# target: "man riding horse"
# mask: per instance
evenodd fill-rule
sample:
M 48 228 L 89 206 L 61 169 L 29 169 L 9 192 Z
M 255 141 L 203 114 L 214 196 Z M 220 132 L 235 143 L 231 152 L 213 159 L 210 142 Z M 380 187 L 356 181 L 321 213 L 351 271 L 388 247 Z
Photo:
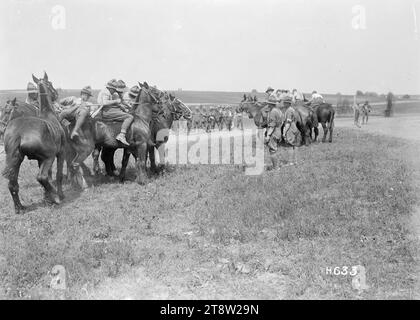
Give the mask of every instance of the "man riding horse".
M 97 100 L 98 104 L 102 105 L 102 119 L 105 121 L 111 121 L 122 122 L 121 129 L 120 133 L 116 136 L 116 140 L 128 146 L 129 144 L 126 139 L 126 134 L 130 126 L 134 119 L 133 115 L 128 113 L 128 108 L 123 105 L 120 97 L 114 99 L 113 95 L 116 94 L 121 95 L 124 91 L 125 85 L 124 83 L 124 88 L 120 81 L 120 85 L 115 79 L 111 79 L 107 84 L 105 88 L 100 91 Z

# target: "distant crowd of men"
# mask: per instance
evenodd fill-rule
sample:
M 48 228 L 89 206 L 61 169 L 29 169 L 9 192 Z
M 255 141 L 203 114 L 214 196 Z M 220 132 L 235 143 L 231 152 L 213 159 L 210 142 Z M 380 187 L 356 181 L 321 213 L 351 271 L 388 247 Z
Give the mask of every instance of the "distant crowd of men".
M 214 106 L 216 105 L 207 106 L 201 105 L 199 106 L 195 106 L 192 110 L 192 117 L 187 123 L 187 128 L 189 133 L 192 130 L 197 130 L 202 129 L 206 131 L 206 132 L 210 132 L 216 128 L 220 131 L 224 129 L 231 131 L 234 126 L 239 129 L 243 130 L 243 113 L 238 107 L 234 108 L 233 106 L 227 105 L 222 105 Z

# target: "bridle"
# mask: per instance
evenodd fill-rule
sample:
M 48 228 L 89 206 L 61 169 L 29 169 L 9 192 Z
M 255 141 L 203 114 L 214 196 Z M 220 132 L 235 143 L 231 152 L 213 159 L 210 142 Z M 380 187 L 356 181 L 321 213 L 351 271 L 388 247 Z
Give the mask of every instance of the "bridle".
M 185 117 L 188 112 L 191 116 L 192 112 L 192 111 L 177 98 L 176 97 L 173 101 L 169 99 L 168 101 L 167 99 L 167 107 L 168 111 L 172 114 L 175 121 L 180 119 L 181 117 Z M 175 103 L 175 102 L 184 106 L 188 111 L 182 110 L 177 110 L 177 106 Z

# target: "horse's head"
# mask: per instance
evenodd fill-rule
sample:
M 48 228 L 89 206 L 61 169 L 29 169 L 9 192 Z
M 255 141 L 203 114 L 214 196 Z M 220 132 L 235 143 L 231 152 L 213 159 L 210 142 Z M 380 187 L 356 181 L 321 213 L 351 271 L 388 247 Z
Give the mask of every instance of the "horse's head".
M 249 118 L 252 119 L 254 118 L 258 110 L 258 103 L 256 97 L 253 98 L 244 94 L 244 97 L 242 101 L 240 102 L 239 107 L 239 111 L 247 113 Z
M 182 117 L 189 121 L 192 117 L 192 112 L 188 106 L 187 106 L 180 100 L 171 94 L 169 94 L 169 96 L 164 105 L 165 106 L 167 111 L 171 113 L 174 121 L 178 120 Z

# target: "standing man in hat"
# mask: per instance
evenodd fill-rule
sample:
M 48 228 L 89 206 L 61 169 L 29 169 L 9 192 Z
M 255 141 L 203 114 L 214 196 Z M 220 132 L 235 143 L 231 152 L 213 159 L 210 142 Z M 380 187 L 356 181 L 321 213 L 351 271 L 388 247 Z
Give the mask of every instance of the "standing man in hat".
M 103 106 L 102 112 L 102 116 L 103 120 L 108 121 L 115 121 L 122 122 L 121 128 L 121 132 L 117 135 L 116 140 L 126 145 L 130 145 L 129 144 L 126 139 L 126 135 L 127 131 L 134 119 L 132 115 L 126 112 L 127 108 L 122 105 L 122 98 L 114 98 L 113 95 L 117 93 L 120 97 L 124 90 L 122 82 L 118 83 L 115 79 L 111 79 L 107 84 L 105 88 L 100 91 L 98 97 L 97 102 Z
M 277 103 L 279 102 L 279 98 L 275 91 L 272 87 L 268 87 L 266 91 L 265 92 L 267 96 L 267 101 L 271 102 L 272 103 Z M 279 91 L 278 89 L 277 91 Z
M 39 108 L 38 95 L 38 90 L 36 86 L 31 82 L 30 81 L 27 85 L 27 97 L 25 101 L 25 103 L 35 106 L 38 108 Z
M 75 125 L 70 137 L 73 141 L 75 138 L 79 138 L 79 130 L 83 124 L 86 120 L 90 112 L 91 102 L 90 104 L 89 99 L 93 96 L 91 86 L 87 86 L 81 89 L 80 98 L 73 97 L 69 97 L 61 100 L 60 104 L 65 106 L 66 105 L 71 104 L 71 106 L 60 113 L 59 118 L 60 122 L 65 119 L 70 122 L 76 121 Z
M 266 112 L 262 112 L 263 114 L 268 112 L 267 126 L 267 130 L 265 139 L 268 149 L 270 155 L 270 159 L 272 163 L 272 169 L 278 169 L 278 160 L 276 156 L 277 151 L 279 143 L 281 142 L 282 136 L 281 128 L 282 128 L 284 121 L 284 116 L 280 109 L 280 104 L 274 104 L 276 105 L 267 106 L 263 108 L 271 108 L 271 110 L 267 110 Z

